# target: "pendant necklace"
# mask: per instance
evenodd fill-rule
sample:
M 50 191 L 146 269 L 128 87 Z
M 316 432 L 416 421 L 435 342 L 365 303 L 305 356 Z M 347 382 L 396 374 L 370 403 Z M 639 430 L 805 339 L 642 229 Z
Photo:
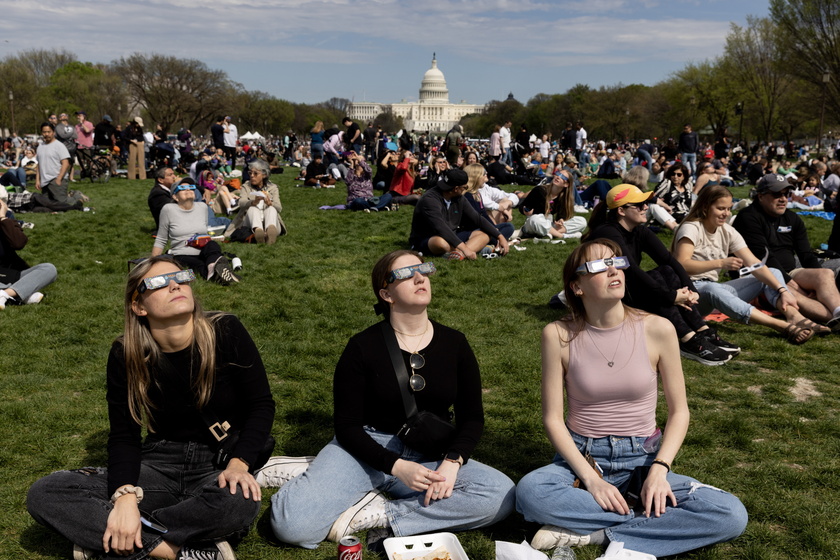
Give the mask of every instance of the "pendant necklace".
M 590 330 L 588 328 L 586 331 L 592 343 L 595 348 L 602 356 L 607 362 L 608 367 L 612 368 L 614 366 L 615 360 L 620 345 L 617 343 L 616 348 L 613 354 L 612 359 L 608 359 L 598 346 L 591 334 Z M 623 334 L 626 321 L 622 321 L 622 327 L 619 334 L 619 342 L 621 339 Z
M 423 341 L 423 337 L 428 331 L 430 323 L 427 319 L 425 328 L 422 333 L 416 334 L 409 334 L 401 332 L 392 326 L 393 330 L 400 335 L 412 337 L 421 337 L 415 347 L 414 351 L 410 351 L 409 362 L 411 369 L 411 375 L 409 379 L 409 385 L 414 392 L 419 391 L 425 388 L 426 384 L 425 378 L 415 371 L 424 367 L 425 363 L 425 359 L 418 351 Z M 408 348 L 407 343 L 405 348 Z

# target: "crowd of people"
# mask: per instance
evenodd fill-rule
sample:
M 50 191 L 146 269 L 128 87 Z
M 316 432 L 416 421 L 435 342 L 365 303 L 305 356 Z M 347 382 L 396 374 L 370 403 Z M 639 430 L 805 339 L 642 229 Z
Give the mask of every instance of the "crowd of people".
M 228 560 L 257 517 L 264 487 L 280 487 L 271 499 L 270 528 L 280 541 L 308 549 L 367 530 L 369 547 L 387 537 L 481 528 L 505 519 L 515 508 L 528 521 L 542 526 L 529 541 L 538 550 L 622 541 L 627 548 L 662 557 L 737 538 L 747 527 L 747 510 L 736 496 L 671 470 L 688 430 L 690 416 L 680 356 L 711 366 L 723 365 L 741 352 L 739 346 L 722 338 L 705 317 L 715 309 L 738 321 L 768 326 L 796 345 L 840 329 L 840 297 L 836 282 L 840 259 L 820 259 L 813 251 L 802 219 L 792 209 L 830 208 L 840 185 L 840 166 L 814 159 L 794 168 L 762 168 L 749 198 L 737 202 L 728 187 L 752 180 L 724 154 L 707 154 L 688 125 L 677 143 L 621 146 L 589 141 L 582 123 L 569 124 L 558 142 L 500 124 L 485 145 L 470 145 L 458 125 L 438 140 L 404 130 L 394 138 L 344 119 L 344 130 L 315 123 L 307 147 L 285 142 L 283 155 L 259 145 L 238 146 L 231 118 L 220 116 L 211 129 L 212 146 L 202 151 L 182 180 L 168 159 L 158 162 L 147 203 L 157 229 L 151 253 L 129 273 L 124 298 L 124 333 L 114 341 L 107 363 L 108 466 L 55 472 L 34 483 L 26 499 L 32 517 L 74 542 L 74 558 L 110 557 Z M 407 247 L 385 255 L 372 267 L 371 284 L 381 321 L 350 338 L 337 363 L 333 379 L 335 436 L 315 457 L 272 456 L 274 403 L 257 345 L 235 315 L 204 311 L 190 287 L 196 276 L 226 284 L 241 282 L 225 252 L 209 234 L 218 219 L 227 238 L 273 245 L 287 230 L 281 216 L 280 190 L 270 177 L 282 160 L 299 163 L 302 185 L 318 188 L 347 185 L 346 209 L 373 212 L 414 205 Z M 543 424 L 556 453 L 552 462 L 515 482 L 502 472 L 471 457 L 485 427 L 479 364 L 464 334 L 428 318 L 436 256 L 457 260 L 508 255 L 511 245 L 525 238 L 580 241 L 563 264 L 561 302 L 568 312 L 542 332 Z M 29 266 L 14 253 L 27 242 L 20 223 L 0 196 L 0 310 L 8 303 L 37 303 L 57 273 L 52 264 Z M 35 186 L 58 202 L 78 204 L 66 187 L 74 161 L 54 124 L 42 125 Z M 667 406 L 667 424 L 659 429 L 655 415 L 660 386 Z M 656 235 L 661 227 L 672 233 L 670 248 Z M 144 160 L 135 152 L 132 170 L 139 176 Z M 655 262 L 654 270 L 643 269 L 643 254 Z M 528 191 L 505 189 L 514 182 Z

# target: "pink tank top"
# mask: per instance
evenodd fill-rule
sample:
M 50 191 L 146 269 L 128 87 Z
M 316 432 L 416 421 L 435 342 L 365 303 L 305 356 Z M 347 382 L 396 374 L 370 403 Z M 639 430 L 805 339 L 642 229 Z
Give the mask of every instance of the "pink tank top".
M 622 325 L 606 329 L 597 328 L 587 323 L 584 328 L 570 343 L 569 369 L 565 376 L 565 383 L 568 406 L 567 425 L 569 429 L 583 436 L 597 438 L 609 436 L 649 436 L 656 428 L 655 412 L 657 401 L 657 372 L 651 367 L 646 342 L 643 319 L 628 318 Z M 608 366 L 608 361 L 614 361 L 612 368 Z

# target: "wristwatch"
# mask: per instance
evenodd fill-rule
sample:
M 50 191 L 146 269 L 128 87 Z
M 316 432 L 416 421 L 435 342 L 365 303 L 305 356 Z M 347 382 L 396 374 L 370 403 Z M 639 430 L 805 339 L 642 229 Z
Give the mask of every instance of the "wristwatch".
M 464 461 L 461 456 L 458 452 L 453 451 L 446 453 L 445 460 L 456 463 L 463 467 Z
M 138 486 L 126 485 L 116 490 L 110 499 L 111 503 L 116 503 L 117 499 L 124 495 L 129 494 L 134 494 L 136 498 L 138 504 L 141 502 L 144 496 L 144 493 L 142 488 Z

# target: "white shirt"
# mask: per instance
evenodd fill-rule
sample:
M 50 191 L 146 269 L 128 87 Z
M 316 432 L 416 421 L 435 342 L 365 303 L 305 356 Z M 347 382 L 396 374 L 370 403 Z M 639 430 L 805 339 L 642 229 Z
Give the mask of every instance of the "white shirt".
M 506 127 L 501 127 L 499 133 L 501 141 L 502 149 L 506 150 L 510 147 L 511 139 L 511 135 L 510 130 Z
M 587 140 L 587 134 L 584 128 L 582 128 L 576 131 L 576 148 L 579 150 L 584 148 Z
M 231 123 L 227 123 L 228 132 L 224 132 L 224 145 L 227 147 L 235 147 L 238 139 L 238 131 L 237 126 Z
M 478 191 L 481 198 L 482 203 L 487 210 L 497 210 L 499 207 L 499 202 L 507 199 L 511 201 L 514 207 L 518 205 L 520 200 L 517 194 L 507 192 L 489 185 L 485 183 Z

